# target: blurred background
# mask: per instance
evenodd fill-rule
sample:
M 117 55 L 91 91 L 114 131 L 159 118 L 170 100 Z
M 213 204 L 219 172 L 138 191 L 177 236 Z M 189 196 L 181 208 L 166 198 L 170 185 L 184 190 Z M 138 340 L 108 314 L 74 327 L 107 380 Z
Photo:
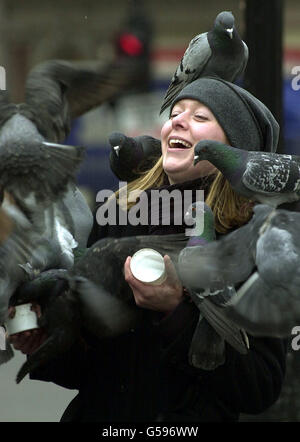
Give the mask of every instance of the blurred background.
M 29 0 L 22 2 L 15 0 L 0 0 L 0 64 L 6 70 L 6 86 L 14 103 L 24 100 L 24 83 L 29 70 L 38 63 L 52 58 L 80 61 L 100 60 L 104 63 L 110 61 L 114 54 L 143 57 L 147 70 L 134 87 L 114 100 L 88 112 L 73 122 L 72 131 L 66 142 L 86 146 L 87 155 L 78 175 L 78 183 L 93 208 L 96 193 L 103 188 L 116 189 L 119 183 L 110 170 L 108 136 L 116 130 L 131 136 L 146 134 L 159 138 L 162 121 L 158 114 L 164 94 L 175 70 L 190 40 L 197 34 L 210 30 L 217 14 L 223 10 L 231 10 L 236 18 L 236 26 L 249 47 L 251 64 L 245 79 L 246 86 L 268 105 L 281 122 L 282 129 L 281 152 L 300 154 L 300 0 L 187 0 L 183 1 L 173 0 L 73 0 L 47 1 Z M 69 391 L 51 384 L 25 379 L 18 387 L 13 380 L 24 357 L 18 353 L 13 360 L 0 367 L 0 421 L 57 421 L 76 391 Z M 294 410 L 292 415 L 287 413 L 284 398 L 274 409 L 274 413 L 261 417 L 267 420 L 300 420 L 300 407 L 289 397 L 290 408 Z M 298 370 L 299 362 L 293 359 L 293 371 L 288 377 L 294 381 L 286 387 L 295 394 L 299 392 L 298 377 L 292 377 Z M 244 420 L 259 420 L 260 418 L 243 416 Z

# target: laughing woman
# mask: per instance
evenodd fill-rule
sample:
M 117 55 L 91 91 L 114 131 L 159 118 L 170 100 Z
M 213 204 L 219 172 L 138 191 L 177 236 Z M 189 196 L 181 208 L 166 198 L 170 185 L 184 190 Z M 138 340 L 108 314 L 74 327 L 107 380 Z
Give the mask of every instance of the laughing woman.
M 186 422 L 237 421 L 240 413 L 260 413 L 275 402 L 279 395 L 285 372 L 285 345 L 281 340 L 249 337 L 250 347 L 248 354 L 242 355 L 226 344 L 226 362 L 214 370 L 208 371 L 193 367 L 189 362 L 188 353 L 200 312 L 187 297 L 169 257 L 164 256 L 168 277 L 161 285 L 151 286 L 135 279 L 130 270 L 130 256 L 124 264 L 124 274 L 138 307 L 144 310 L 144 320 L 141 326 L 116 338 L 102 340 L 85 333 L 81 342 L 67 353 L 32 374 L 30 378 L 54 382 L 67 388 L 77 389 L 79 393 L 71 403 L 62 417 L 62 421 L 99 422 Z M 202 139 L 218 140 L 250 150 L 276 151 L 279 128 L 274 118 L 264 105 L 244 90 L 230 83 L 212 78 L 202 78 L 185 87 L 173 102 L 169 118 L 162 128 L 161 135 L 162 155 L 154 167 L 128 186 L 128 195 L 133 191 L 150 193 L 153 189 L 172 191 L 176 189 L 182 193 L 187 190 L 204 189 L 206 201 L 214 211 L 217 234 L 224 234 L 246 223 L 252 217 L 251 204 L 234 192 L 224 178 L 209 162 L 203 161 L 193 166 L 194 146 Z M 159 223 L 155 225 L 129 225 L 100 226 L 95 223 L 90 239 L 90 244 L 104 237 L 121 237 L 142 234 L 166 234 L 183 232 L 186 226 L 181 214 L 181 221 L 174 207 L 168 227 L 163 222 L 162 208 L 150 200 L 148 210 L 158 215 Z M 33 352 L 43 339 L 40 331 L 26 335 L 11 337 L 15 347 L 26 353 Z M 116 194 L 120 207 L 124 206 L 124 197 Z M 126 200 L 127 209 L 134 205 Z

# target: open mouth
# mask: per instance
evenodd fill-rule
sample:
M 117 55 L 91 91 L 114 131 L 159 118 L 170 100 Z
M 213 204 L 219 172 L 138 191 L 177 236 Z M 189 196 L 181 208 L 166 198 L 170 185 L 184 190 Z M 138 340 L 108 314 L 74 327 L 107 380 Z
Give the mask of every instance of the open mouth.
M 192 146 L 192 144 L 184 140 L 174 138 L 169 140 L 169 147 L 173 149 L 190 149 Z

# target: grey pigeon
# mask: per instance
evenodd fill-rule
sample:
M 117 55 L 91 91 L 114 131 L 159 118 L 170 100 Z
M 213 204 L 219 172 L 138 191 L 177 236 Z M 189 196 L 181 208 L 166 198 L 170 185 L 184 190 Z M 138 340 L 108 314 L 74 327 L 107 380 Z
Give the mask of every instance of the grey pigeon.
M 269 206 L 261 205 L 254 206 L 254 215 L 248 223 L 224 236 L 216 241 L 210 242 L 203 247 L 202 246 L 191 248 L 185 257 L 185 250 L 183 250 L 179 260 L 182 270 L 188 279 L 191 279 L 191 284 L 199 289 L 208 289 L 213 286 L 215 290 L 221 290 L 227 287 L 242 283 L 250 277 L 255 267 L 255 255 L 256 243 L 259 236 L 259 231 L 267 216 L 272 212 L 273 208 Z M 264 210 L 259 210 L 260 207 L 264 207 Z M 188 267 L 188 272 L 185 271 Z
M 0 308 L 0 323 L 4 324 L 7 318 L 9 302 L 13 294 L 20 284 L 28 280 L 28 276 L 27 265 L 30 270 L 30 274 L 35 272 L 36 270 L 41 271 L 48 267 L 46 265 L 56 265 L 59 250 L 46 238 L 41 238 L 35 231 L 32 225 L 20 210 L 6 199 L 0 209 Z M 13 355 L 11 348 L 7 342 L 7 350 L 0 352 L 0 364 L 10 359 Z
M 136 84 L 141 74 L 144 70 L 143 62 L 135 57 L 124 58 L 118 56 L 110 62 L 95 61 L 73 62 L 62 60 L 48 60 L 37 65 L 30 72 L 27 78 L 26 85 L 24 110 L 30 119 L 34 120 L 40 133 L 47 139 L 52 138 L 56 133 L 55 142 L 62 141 L 69 133 L 71 120 L 105 103 L 109 103 Z
M 22 286 L 15 297 L 14 302 L 21 303 L 36 301 L 42 305 L 43 309 L 39 324 L 48 330 L 49 339 L 29 357 L 18 373 L 17 382 L 21 381 L 26 374 L 65 350 L 79 337 L 82 325 L 101 339 L 107 336 L 113 336 L 128 331 L 133 327 L 137 327 L 143 319 L 143 310 L 136 308 L 131 290 L 123 278 L 123 267 L 126 257 L 145 247 L 153 248 L 163 254 L 168 254 L 179 272 L 177 260 L 180 252 L 187 244 L 188 238 L 184 234 L 141 236 L 117 239 L 108 238 L 98 241 L 89 249 L 81 251 L 82 256 L 76 260 L 73 268 L 69 271 L 55 270 L 42 273 L 33 280 Z M 247 351 L 247 338 L 240 330 L 233 327 L 230 320 L 223 315 L 223 305 L 231 296 L 231 290 L 210 294 L 214 299 L 214 303 L 208 299 L 207 293 L 202 293 L 192 293 L 191 298 L 200 310 L 199 324 L 196 328 L 190 350 L 190 359 L 192 364 L 210 370 L 224 362 L 224 333 L 230 343 L 243 353 Z M 194 217 L 195 203 L 187 212 L 186 217 Z M 198 231 L 197 227 L 188 243 L 193 244 Z M 211 226 L 205 225 L 211 232 Z M 58 278 L 57 287 L 54 283 Z
M 83 148 L 60 145 L 69 133 L 72 119 L 80 116 L 84 113 L 112 99 L 134 82 L 134 75 L 138 75 L 136 67 L 137 60 L 116 60 L 104 66 L 97 62 L 87 64 L 67 62 L 63 60 L 51 60 L 42 63 L 33 68 L 28 75 L 25 87 L 25 103 L 15 104 L 10 102 L 6 91 L 0 91 L 0 125 L 1 129 L 0 146 L 0 185 L 14 195 L 22 192 L 22 198 L 32 191 L 39 202 L 57 199 L 72 179 L 83 158 Z
M 126 258 L 142 248 L 153 248 L 163 255 L 168 254 L 176 266 L 179 252 L 186 244 L 188 238 L 183 234 L 135 236 L 126 238 L 106 238 L 98 241 L 88 249 L 80 251 L 81 255 L 75 261 L 73 268 L 64 273 L 56 274 L 54 270 L 46 275 L 41 274 L 32 281 L 21 287 L 14 299 L 15 304 L 37 301 L 45 306 L 39 324 L 48 331 L 49 337 L 47 341 L 31 355 L 21 368 L 17 376 L 18 383 L 23 379 L 25 375 L 67 349 L 78 338 L 82 325 L 100 339 L 108 336 L 112 336 L 127 332 L 133 327 L 137 326 L 143 317 L 143 310 L 136 307 L 131 289 L 124 279 L 123 268 Z M 47 302 L 47 283 L 50 284 Z M 55 277 L 57 286 L 52 282 Z M 68 319 L 64 320 L 65 314 Z M 51 280 L 46 280 L 49 276 Z M 39 285 L 43 286 L 40 290 Z
M 160 113 L 162 113 L 172 102 L 178 94 L 186 85 L 199 78 L 211 76 L 218 77 L 227 81 L 233 82 L 244 72 L 248 59 L 248 47 L 240 38 L 234 24 L 235 21 L 232 13 L 228 11 L 222 11 L 216 18 L 212 30 L 198 35 L 193 38 L 189 44 L 172 79 L 163 101 Z
M 231 345 L 238 351 L 243 354 L 247 353 L 249 346 L 248 338 L 244 330 L 227 317 L 224 311 L 224 307 L 228 300 L 235 297 L 236 293 L 233 287 L 226 287 L 220 290 L 214 288 L 214 284 L 204 289 L 198 282 L 198 265 L 197 258 L 209 243 L 215 240 L 216 236 L 214 226 L 214 217 L 212 211 L 207 205 L 199 202 L 192 206 L 192 210 L 197 210 L 196 215 L 196 220 L 193 234 L 187 245 L 180 253 L 178 259 L 178 268 L 180 279 L 188 291 L 192 300 L 199 309 L 200 313 L 199 320 L 194 333 L 189 352 L 189 358 L 191 365 L 207 370 L 212 370 L 225 363 L 225 341 Z
M 248 151 L 227 145 L 217 141 L 207 140 L 201 140 L 195 147 L 195 156 L 194 165 L 203 160 L 207 160 L 216 166 L 222 173 L 229 182 L 235 191 L 241 195 L 252 200 L 275 207 L 284 203 L 296 201 L 300 199 L 300 156 L 257 151 Z
M 83 243 L 85 247 L 92 224 L 92 214 L 86 202 L 74 183 L 74 175 L 83 158 L 83 148 L 57 144 L 66 134 L 68 115 L 63 108 L 64 94 L 58 82 L 49 81 L 44 71 L 40 78 L 33 70 L 33 75 L 29 74 L 27 81 L 25 102 L 17 105 L 10 102 L 6 91 L 0 91 L 0 184 L 5 193 L 3 203 L 4 207 L 10 203 L 6 196 L 8 192 L 14 204 L 31 225 L 31 229 L 38 235 L 43 245 L 43 262 L 35 262 L 35 249 L 31 248 L 32 256 L 26 255 L 26 260 L 14 263 L 15 268 L 0 275 L 0 301 L 6 307 L 16 285 L 37 271 L 42 271 L 52 266 L 70 268 L 74 262 L 73 249 Z M 0 318 L 1 325 L 4 319 L 4 313 L 2 310 Z
M 136 307 L 131 290 L 124 278 L 123 271 L 123 265 L 128 255 L 132 255 L 138 250 L 145 247 L 153 248 L 163 255 L 168 254 L 178 271 L 177 261 L 179 253 L 187 244 L 189 238 L 182 232 L 181 234 L 163 235 L 137 236 L 116 239 L 106 238 L 98 241 L 88 249 L 77 250 L 73 268 L 69 270 L 52 270 L 41 273 L 33 280 L 23 285 L 15 294 L 13 300 L 14 304 L 30 302 L 35 301 L 42 305 L 42 316 L 39 320 L 39 325 L 46 328 L 49 336 L 46 342 L 30 356 L 20 370 L 17 376 L 18 383 L 23 379 L 25 375 L 67 349 L 80 335 L 80 330 L 82 326 L 100 338 L 117 335 L 125 332 L 138 325 L 143 318 L 143 310 Z M 195 208 L 195 203 L 187 212 L 185 219 L 194 218 Z M 206 342 L 201 336 L 201 342 L 197 344 L 197 350 L 204 341 L 207 349 L 211 355 L 212 339 L 209 350 Z M 210 306 L 208 302 L 207 315 L 210 315 Z M 214 334 L 214 330 L 208 329 L 208 333 Z M 215 340 L 218 341 L 219 337 L 215 335 Z M 205 309 L 206 304 L 204 299 L 203 304 Z M 192 236 L 198 231 L 197 227 Z M 195 298 L 198 306 L 198 297 Z
M 25 83 L 25 103 L 11 104 L 5 91 L 0 91 L 0 125 L 1 129 L 0 146 L 0 162 L 1 166 L 0 181 L 1 187 L 7 189 L 30 218 L 34 220 L 35 226 L 39 225 L 40 232 L 44 234 L 48 228 L 48 235 L 64 237 L 70 256 L 75 243 L 67 232 L 70 223 L 86 240 L 92 225 L 92 216 L 88 207 L 79 191 L 74 184 L 74 174 L 83 159 L 83 149 L 60 145 L 69 133 L 72 119 L 81 115 L 91 109 L 111 100 L 136 81 L 139 74 L 138 60 L 116 60 L 104 65 L 98 62 L 88 63 L 73 63 L 62 60 L 52 60 L 41 63 L 30 72 Z M 78 221 L 71 216 L 73 207 L 81 217 Z M 71 265 L 73 260 L 67 259 Z
M 110 163 L 111 170 L 120 180 L 130 182 L 139 176 L 142 172 L 150 169 L 158 159 L 161 154 L 161 141 L 151 136 L 145 135 L 134 137 L 129 137 L 121 133 L 115 132 L 109 136 L 109 142 L 111 146 Z
M 30 222 L 31 227 L 40 240 L 39 247 L 29 249 L 30 253 L 22 254 L 23 261 L 14 260 L 12 270 L 3 272 L 0 277 L 0 295 L 1 311 L 0 324 L 5 320 L 9 300 L 17 286 L 28 279 L 36 277 L 37 273 L 49 268 L 72 268 L 74 261 L 74 253 L 77 247 L 85 247 L 92 225 L 93 216 L 85 200 L 74 182 L 74 174 L 83 157 L 83 149 L 60 144 L 69 133 L 71 120 L 89 110 L 115 97 L 129 85 L 134 83 L 140 72 L 134 60 L 116 60 L 108 65 L 102 66 L 97 63 L 88 66 L 57 60 L 51 60 L 38 65 L 29 74 L 26 82 L 24 103 L 18 104 L 11 103 L 5 90 L 0 92 L 0 155 L 1 171 L 0 178 L 1 186 L 10 192 L 17 206 Z
M 229 301 L 227 311 L 229 316 L 236 321 L 253 335 L 263 336 L 290 337 L 291 329 L 300 321 L 300 298 L 299 294 L 300 280 L 299 262 L 300 258 L 300 240 L 299 233 L 300 213 L 279 209 L 270 210 L 269 206 L 259 205 L 254 208 L 255 214 L 263 215 L 265 219 L 260 228 L 255 249 L 255 264 L 251 275 L 238 290 L 236 298 Z
M 290 211 L 282 209 L 275 209 L 267 205 L 258 204 L 254 208 L 254 215 L 248 223 L 225 236 L 217 241 L 210 242 L 199 251 L 195 246 L 195 253 L 189 264 L 197 270 L 197 281 L 195 272 L 192 284 L 204 289 L 215 287 L 220 290 L 236 286 L 236 295 L 227 299 L 224 305 L 224 313 L 226 317 L 252 335 L 278 337 L 289 336 L 292 328 L 299 320 L 300 312 L 299 286 L 300 280 L 299 265 L 300 241 L 298 231 L 300 213 Z

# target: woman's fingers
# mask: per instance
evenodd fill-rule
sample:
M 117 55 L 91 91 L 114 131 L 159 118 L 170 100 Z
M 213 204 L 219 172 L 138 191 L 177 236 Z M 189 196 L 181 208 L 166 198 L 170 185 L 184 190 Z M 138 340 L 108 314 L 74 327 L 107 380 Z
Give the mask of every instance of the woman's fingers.
M 168 282 L 175 284 L 181 284 L 179 277 L 178 277 L 176 269 L 171 259 L 168 255 L 165 255 L 164 258 L 165 267 L 166 271 L 167 277 Z

